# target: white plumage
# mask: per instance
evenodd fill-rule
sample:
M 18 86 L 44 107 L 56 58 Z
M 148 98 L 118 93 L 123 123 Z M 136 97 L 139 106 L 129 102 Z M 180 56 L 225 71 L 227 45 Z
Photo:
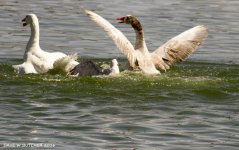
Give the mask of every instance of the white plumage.
M 75 55 L 69 56 L 61 52 L 47 52 L 41 49 L 39 43 L 39 39 L 40 35 L 39 30 L 39 24 L 37 16 L 34 14 L 29 14 L 22 20 L 23 24 L 24 27 L 28 24 L 29 24 L 31 28 L 31 35 L 27 45 L 26 48 L 23 59 L 24 61 L 22 64 L 18 65 L 13 65 L 13 67 L 17 72 L 21 74 L 36 73 L 44 73 L 48 71 L 49 69 L 53 69 L 54 67 L 55 66 L 62 69 L 63 71 L 68 72 L 75 66 L 79 63 L 75 61 L 77 58 Z
M 131 67 L 134 69 L 140 68 L 144 72 L 148 74 L 156 74 L 161 72 L 158 69 L 164 70 L 169 69 L 171 65 L 178 61 L 182 61 L 195 51 L 202 42 L 207 37 L 208 31 L 207 27 L 203 26 L 197 26 L 186 31 L 171 39 L 157 49 L 151 53 L 148 50 L 145 42 L 143 29 L 140 23 L 136 17 L 129 15 L 116 19 L 121 20 L 120 24 L 121 23 L 131 24 L 135 31 L 136 35 L 136 39 L 135 48 L 122 32 L 117 29 L 110 23 L 102 17 L 95 13 L 89 10 L 85 10 L 86 14 L 98 25 L 104 29 L 108 35 L 113 40 L 116 45 L 127 58 Z
M 110 74 L 111 75 L 119 74 L 120 72 L 118 64 L 118 61 L 115 59 L 113 59 L 112 62 L 112 66 L 110 70 L 111 71 Z

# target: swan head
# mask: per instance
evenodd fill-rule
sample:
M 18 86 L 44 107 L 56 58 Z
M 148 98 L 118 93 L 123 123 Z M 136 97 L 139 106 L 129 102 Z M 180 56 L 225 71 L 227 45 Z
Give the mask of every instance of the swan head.
M 117 18 L 118 21 L 119 19 L 119 23 L 123 23 L 130 24 L 133 22 L 135 22 L 133 21 L 137 18 L 136 17 L 131 15 L 126 15 L 128 16 L 125 16 Z
M 131 25 L 134 29 L 138 31 L 142 31 L 142 29 L 143 29 L 141 24 L 138 19 L 134 16 L 130 15 L 128 15 L 126 16 L 117 18 L 118 21 L 119 19 L 119 23 L 122 23 L 131 24 Z
M 36 15 L 34 14 L 30 14 L 26 15 L 26 16 L 23 20 L 22 18 L 23 26 L 25 26 L 29 24 L 34 24 L 32 23 L 36 20 L 38 20 Z

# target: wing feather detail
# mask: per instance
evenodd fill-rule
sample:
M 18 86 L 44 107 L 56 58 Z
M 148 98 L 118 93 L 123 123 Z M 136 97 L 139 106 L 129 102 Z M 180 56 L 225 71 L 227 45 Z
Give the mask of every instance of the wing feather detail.
M 136 60 L 134 47 L 133 46 L 131 43 L 123 33 L 117 29 L 109 22 L 102 17 L 95 13 L 91 11 L 87 10 L 85 10 L 85 12 L 91 19 L 93 21 L 105 31 L 109 37 L 111 37 L 114 42 L 116 45 L 120 50 L 127 58 L 129 61 L 130 65 L 134 65 L 135 60 Z
M 203 26 L 200 25 L 192 28 L 186 31 L 171 39 L 157 49 L 152 53 L 152 57 L 155 57 L 160 56 L 164 61 L 167 65 L 171 65 L 177 62 L 183 61 L 195 51 L 197 50 L 198 46 L 202 44 L 203 40 L 207 37 L 208 33 L 208 31 L 207 27 Z

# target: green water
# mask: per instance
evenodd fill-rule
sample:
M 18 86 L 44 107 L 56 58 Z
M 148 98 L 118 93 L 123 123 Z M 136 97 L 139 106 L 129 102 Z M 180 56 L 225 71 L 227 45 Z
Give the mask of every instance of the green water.
M 0 121 L 1 143 L 54 143 L 56 149 L 128 149 L 132 148 L 141 149 L 190 149 L 194 146 L 194 149 L 237 149 L 239 145 L 239 101 L 238 97 L 239 93 L 239 72 L 238 65 L 228 64 L 217 64 L 194 62 L 184 62 L 173 67 L 167 72 L 160 75 L 150 76 L 137 72 L 123 71 L 120 75 L 114 76 L 86 77 L 69 77 L 53 72 L 41 75 L 16 75 L 8 63 L 14 63 L 19 60 L 6 60 L 7 63 L 1 63 L 0 68 L 0 104 L 1 110 Z M 119 60 L 121 70 L 125 70 L 126 59 Z M 100 63 L 111 62 L 107 59 L 93 59 L 93 61 Z
M 238 11 L 239 5 L 238 0 L 232 0 L 228 1 L 218 0 L 191 1 L 187 0 L 139 0 L 135 1 L 121 0 L 114 1 L 104 0 L 66 0 L 62 1 L 50 0 L 1 0 L 0 5 L 0 136 L 0 149 L 13 149 L 6 144 L 15 144 L 40 143 L 54 145 L 52 149 L 71 150 L 103 150 L 107 149 L 116 150 L 239 150 L 239 61 L 238 48 L 239 34 L 238 21 L 239 15 Z M 137 16 L 140 20 L 144 28 L 147 46 L 151 52 L 169 39 L 194 26 L 202 24 L 209 28 L 209 35 L 196 52 L 186 61 L 173 67 L 165 73 L 155 76 L 151 76 L 125 71 L 118 76 L 88 77 L 73 78 L 53 71 L 47 74 L 37 75 L 16 75 L 10 65 L 21 63 L 25 48 L 30 35 L 30 30 L 29 26 L 23 28 L 21 20 L 29 13 L 34 13 L 39 17 L 40 27 L 40 42 L 41 48 L 49 52 L 58 51 L 68 54 L 79 53 L 80 58 L 95 58 L 91 60 L 101 64 L 107 64 L 114 58 L 125 58 L 113 43 L 100 28 L 86 16 L 82 8 L 92 10 L 104 17 L 125 34 L 134 45 L 135 33 L 130 26 L 118 24 L 116 18 L 130 14 Z M 123 72 L 126 68 L 126 59 L 119 59 L 120 68 Z M 14 149 L 38 149 L 37 148 L 16 148 Z M 39 149 L 47 149 L 42 145 Z

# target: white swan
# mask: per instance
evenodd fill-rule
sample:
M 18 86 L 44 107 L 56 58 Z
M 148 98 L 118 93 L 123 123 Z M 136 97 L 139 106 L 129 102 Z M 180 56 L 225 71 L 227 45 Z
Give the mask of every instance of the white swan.
M 145 42 L 143 29 L 140 23 L 136 17 L 130 15 L 116 19 L 122 23 L 131 24 L 135 31 L 136 35 L 136 42 L 134 47 L 128 39 L 124 36 L 122 32 L 117 29 L 110 23 L 102 17 L 95 13 L 86 9 L 85 12 L 93 21 L 105 30 L 109 37 L 111 37 L 116 45 L 127 58 L 131 67 L 134 69 L 140 68 L 144 72 L 148 74 L 155 74 L 160 73 L 159 69 L 165 70 L 170 68 L 170 66 L 176 62 L 182 61 L 195 51 L 205 38 L 207 37 L 208 31 L 207 27 L 203 26 L 197 26 L 186 31 L 171 39 L 151 53 L 148 50 Z
M 23 22 L 23 26 L 25 26 L 29 24 L 31 28 L 31 35 L 29 40 L 27 44 L 23 59 L 25 59 L 23 63 L 19 65 L 13 65 L 13 68 L 17 70 L 17 72 L 21 74 L 36 73 L 44 73 L 48 71 L 49 69 L 53 69 L 55 67 L 53 66 L 60 68 L 66 72 L 70 71 L 70 70 L 78 64 L 78 62 L 74 61 L 78 58 L 75 55 L 69 56 L 63 53 L 59 52 L 47 52 L 41 49 L 39 43 L 39 35 L 40 37 L 39 30 L 39 24 L 37 16 L 34 14 L 29 14 L 21 21 Z

